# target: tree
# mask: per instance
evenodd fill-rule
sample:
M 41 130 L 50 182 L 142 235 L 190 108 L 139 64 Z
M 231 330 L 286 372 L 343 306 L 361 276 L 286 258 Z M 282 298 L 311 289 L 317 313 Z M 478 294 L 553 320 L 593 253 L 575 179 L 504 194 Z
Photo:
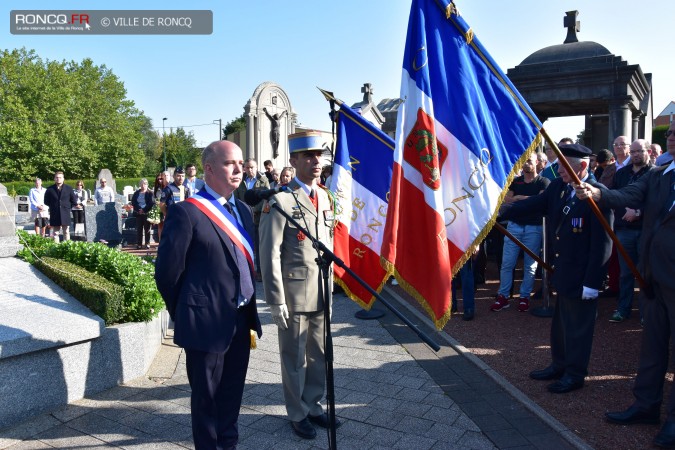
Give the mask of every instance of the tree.
M 246 122 L 245 113 L 242 113 L 242 115 L 235 119 L 227 123 L 223 129 L 223 139 L 226 139 L 229 135 L 239 131 L 243 131 L 246 130 Z
M 179 127 L 175 131 L 172 129 L 170 133 L 160 139 L 159 147 L 163 152 L 163 145 L 166 144 L 166 156 L 167 166 L 182 166 L 183 168 L 190 163 L 195 164 L 199 170 L 201 163 L 201 149 L 196 147 L 196 141 L 192 132 L 186 133 L 184 129 Z
M 50 180 L 56 170 L 63 170 L 68 178 L 94 177 L 101 168 L 108 167 L 116 177 L 139 176 L 144 166 L 145 154 L 140 145 L 143 141 L 142 128 L 147 119 L 126 96 L 124 85 L 105 65 L 96 66 L 91 59 L 84 59 L 81 63 L 61 61 L 43 61 L 33 50 L 17 49 L 0 51 L 0 180 L 29 180 L 36 176 Z

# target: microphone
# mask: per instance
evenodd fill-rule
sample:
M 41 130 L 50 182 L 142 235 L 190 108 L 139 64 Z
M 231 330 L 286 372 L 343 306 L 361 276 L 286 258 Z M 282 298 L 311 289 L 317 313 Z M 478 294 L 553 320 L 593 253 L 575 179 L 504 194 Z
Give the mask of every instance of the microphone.
M 272 189 L 264 190 L 257 190 L 251 189 L 246 191 L 244 195 L 244 201 L 250 206 L 256 206 L 260 201 L 269 199 L 280 192 L 289 192 L 291 189 L 284 185 L 280 185 Z

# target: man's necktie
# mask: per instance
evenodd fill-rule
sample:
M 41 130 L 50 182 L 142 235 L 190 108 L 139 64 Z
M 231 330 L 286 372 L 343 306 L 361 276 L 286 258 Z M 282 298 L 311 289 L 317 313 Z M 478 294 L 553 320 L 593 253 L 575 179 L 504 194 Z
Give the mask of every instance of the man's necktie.
M 668 202 L 666 206 L 668 212 L 673 211 L 675 206 L 675 170 L 671 170 L 670 173 L 670 194 Z
M 314 206 L 315 209 L 318 213 L 318 197 L 315 190 L 313 189 L 312 189 L 309 196 L 311 201 Z
M 233 248 L 240 274 L 240 292 L 246 303 L 250 300 L 254 293 L 254 288 L 248 261 L 241 250 L 233 243 Z M 224 206 L 235 219 L 238 219 L 233 210 L 232 204 L 226 200 Z

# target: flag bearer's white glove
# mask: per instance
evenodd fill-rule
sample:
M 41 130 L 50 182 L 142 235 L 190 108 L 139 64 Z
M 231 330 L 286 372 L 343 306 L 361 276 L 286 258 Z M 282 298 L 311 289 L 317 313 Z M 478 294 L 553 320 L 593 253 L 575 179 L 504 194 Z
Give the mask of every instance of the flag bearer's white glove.
M 284 330 L 288 329 L 287 319 L 289 318 L 289 313 L 286 304 L 280 304 L 278 305 L 270 305 L 270 309 L 273 320 L 280 329 Z
M 598 297 L 599 293 L 597 289 L 590 288 L 583 286 L 582 299 L 585 300 L 592 300 Z

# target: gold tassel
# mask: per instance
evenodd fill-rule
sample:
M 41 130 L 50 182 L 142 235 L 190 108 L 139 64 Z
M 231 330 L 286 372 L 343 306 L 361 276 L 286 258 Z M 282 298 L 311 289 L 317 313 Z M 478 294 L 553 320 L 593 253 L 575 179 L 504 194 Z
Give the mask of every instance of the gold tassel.
M 250 349 L 255 349 L 257 348 L 256 339 L 256 333 L 254 330 L 250 330 Z
M 465 34 L 465 38 L 467 42 L 468 45 L 470 45 L 473 39 L 474 35 L 474 33 L 472 29 L 470 27 Z

